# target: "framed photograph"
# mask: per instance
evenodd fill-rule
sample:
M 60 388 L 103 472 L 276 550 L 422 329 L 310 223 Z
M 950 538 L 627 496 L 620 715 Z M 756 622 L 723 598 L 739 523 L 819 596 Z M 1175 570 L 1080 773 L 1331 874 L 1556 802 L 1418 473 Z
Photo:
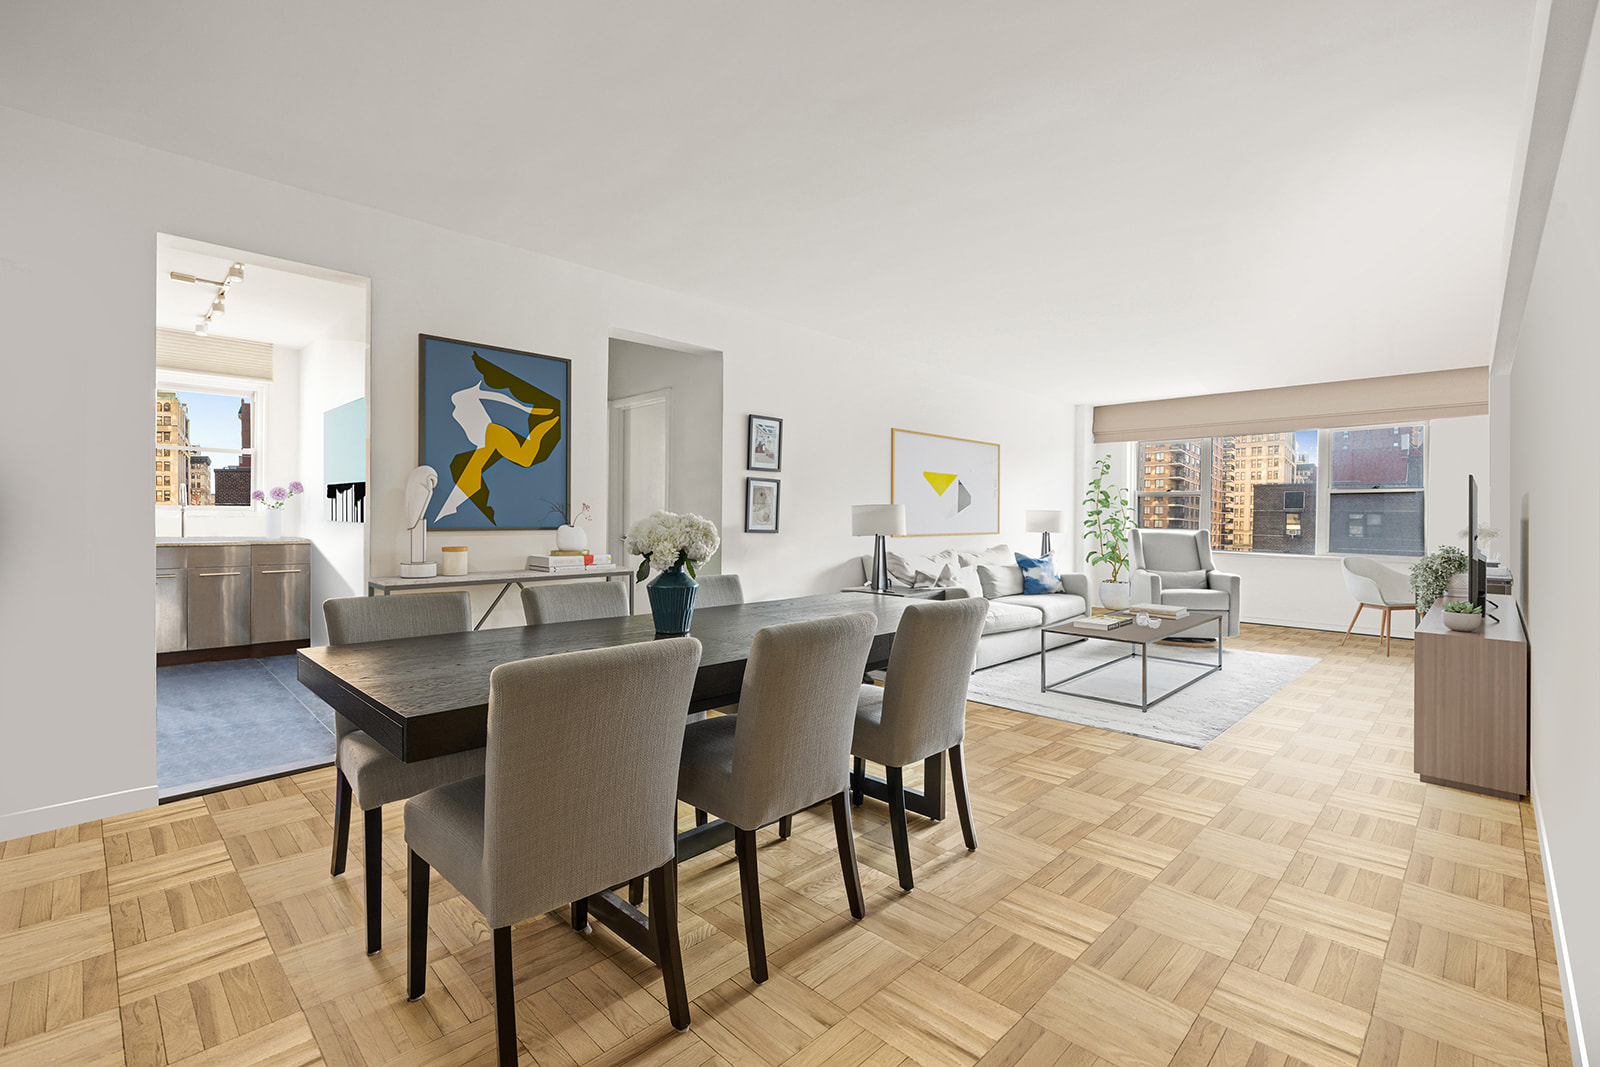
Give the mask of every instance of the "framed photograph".
M 994 534 L 999 532 L 1000 478 L 1000 448 L 998 444 L 892 428 L 891 435 L 891 502 L 905 505 L 907 536 Z
M 564 523 L 569 506 L 570 472 L 570 360 L 426 335 L 419 335 L 419 462 L 433 468 L 439 479 L 424 514 L 428 528 L 438 530 L 509 530 L 554 529 Z
M 780 482 L 775 479 L 746 477 L 745 532 L 760 533 L 776 533 L 779 529 L 779 500 Z
M 747 470 L 781 471 L 781 452 L 782 420 L 778 418 L 753 414 L 748 417 L 747 444 Z

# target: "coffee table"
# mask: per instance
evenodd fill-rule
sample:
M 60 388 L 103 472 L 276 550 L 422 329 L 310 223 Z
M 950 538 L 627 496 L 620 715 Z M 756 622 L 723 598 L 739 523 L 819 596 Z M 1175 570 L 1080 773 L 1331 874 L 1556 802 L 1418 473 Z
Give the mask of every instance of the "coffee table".
M 1146 714 L 1150 707 L 1222 669 L 1222 641 L 1220 624 L 1216 640 L 1217 661 L 1215 666 L 1170 657 L 1152 656 L 1149 650 L 1151 644 L 1189 631 L 1221 619 L 1225 612 L 1191 609 L 1185 617 L 1178 619 L 1163 619 L 1153 628 L 1134 623 L 1110 630 L 1095 630 L 1070 621 L 1044 626 L 1041 632 L 1041 692 L 1054 692 L 1140 710 Z M 1065 635 L 1087 639 L 1095 639 L 1129 645 L 1128 654 L 1053 682 L 1047 679 L 1048 634 Z M 1065 684 L 1120 663 L 1135 656 L 1141 658 L 1141 694 L 1138 703 L 1064 689 Z M 1151 700 L 1149 693 L 1148 663 L 1152 659 L 1203 669 L 1199 675 Z

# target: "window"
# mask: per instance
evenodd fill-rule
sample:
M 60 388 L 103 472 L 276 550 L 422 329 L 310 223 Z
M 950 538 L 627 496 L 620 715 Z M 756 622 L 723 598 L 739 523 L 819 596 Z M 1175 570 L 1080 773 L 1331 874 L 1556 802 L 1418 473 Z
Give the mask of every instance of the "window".
M 1424 426 L 1415 424 L 1330 432 L 1330 450 L 1329 551 L 1410 556 L 1424 555 Z
M 158 461 L 157 503 L 173 503 L 197 506 L 250 507 L 255 462 L 258 452 L 254 430 L 266 385 L 242 380 L 195 374 L 172 375 L 172 380 L 159 383 L 156 404 L 158 415 L 155 441 Z M 170 485 L 176 463 L 176 495 L 162 487 Z

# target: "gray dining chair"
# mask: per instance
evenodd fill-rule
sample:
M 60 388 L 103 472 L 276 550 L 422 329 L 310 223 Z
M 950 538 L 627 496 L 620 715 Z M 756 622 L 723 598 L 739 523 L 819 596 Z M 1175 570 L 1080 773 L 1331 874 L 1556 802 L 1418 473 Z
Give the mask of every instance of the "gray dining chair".
M 1366 607 L 1373 607 L 1382 613 L 1379 637 L 1386 656 L 1389 655 L 1392 630 L 1392 612 L 1397 609 L 1414 609 L 1418 606 L 1408 576 L 1373 559 L 1360 556 L 1345 556 L 1341 561 L 1341 570 L 1348 591 L 1358 602 L 1358 606 L 1340 646 L 1345 644 L 1362 612 Z
M 518 1059 L 511 953 L 511 925 L 572 903 L 574 927 L 585 927 L 587 899 L 644 873 L 649 881 L 648 929 L 662 972 L 671 1022 L 680 1032 L 689 1026 L 689 1007 L 677 927 L 676 792 L 684 722 L 701 655 L 700 642 L 689 637 L 538 657 L 501 665 L 490 674 L 485 774 L 417 795 L 405 805 L 405 832 L 408 849 L 408 995 L 413 1002 L 425 994 L 430 870 L 435 870 L 481 912 L 492 933 L 498 1062 L 512 1066 Z
M 573 582 L 558 584 L 531 585 L 522 588 L 521 596 L 527 625 L 536 625 L 628 616 L 630 612 L 626 588 L 622 582 Z
M 476 749 L 411 763 L 402 762 L 348 719 L 336 712 L 335 794 L 334 833 L 330 871 L 335 878 L 346 869 L 352 803 L 364 812 L 364 849 L 367 949 L 369 956 L 381 950 L 382 806 L 448 783 L 483 774 L 484 749 Z M 470 595 L 463 591 L 328 599 L 323 606 L 330 644 L 334 646 L 468 631 L 472 630 Z
M 870 612 L 765 627 L 755 633 L 746 666 L 737 714 L 690 723 L 685 731 L 677 797 L 732 824 L 739 868 L 749 969 L 756 983 L 767 981 L 768 972 L 760 907 L 755 830 L 831 798 L 837 842 L 851 915 L 858 919 L 865 915 L 848 798 L 850 744 L 856 695 L 870 651 L 876 620 Z
M 698 577 L 698 590 L 695 603 L 696 608 L 711 608 L 744 604 L 745 599 L 740 578 L 738 574 L 718 574 Z
M 859 685 L 853 740 L 852 802 L 861 804 L 866 760 L 885 766 L 890 822 L 900 886 L 909 892 L 914 886 L 909 847 L 903 768 L 933 756 L 947 756 L 964 842 L 969 851 L 977 848 L 968 795 L 962 751 L 968 683 L 989 604 L 982 597 L 907 604 L 899 622 L 883 686 Z

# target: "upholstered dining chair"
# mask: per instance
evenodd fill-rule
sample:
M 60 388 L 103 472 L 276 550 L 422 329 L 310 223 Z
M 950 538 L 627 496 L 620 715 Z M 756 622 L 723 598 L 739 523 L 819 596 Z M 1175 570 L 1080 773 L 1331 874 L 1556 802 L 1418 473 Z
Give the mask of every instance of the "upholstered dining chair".
M 698 578 L 698 590 L 695 603 L 696 608 L 710 608 L 743 604 L 745 600 L 740 577 L 736 574 L 704 575 Z
M 412 763 L 402 762 L 345 717 L 336 713 L 336 741 L 335 828 L 330 871 L 337 878 L 346 868 L 352 802 L 363 810 L 367 946 L 369 956 L 381 950 L 382 805 L 403 800 L 429 789 L 484 773 L 484 750 L 476 749 Z M 469 594 L 463 591 L 329 599 L 322 605 L 331 646 L 469 631 L 472 625 Z
M 859 688 L 852 748 L 854 757 L 852 801 L 861 801 L 860 779 L 865 775 L 865 760 L 885 766 L 890 822 L 900 886 L 909 892 L 913 885 L 902 769 L 935 755 L 947 755 L 964 842 L 969 851 L 977 847 L 970 807 L 962 752 L 968 683 L 989 604 L 982 597 L 908 604 L 900 620 L 883 686 L 862 683 Z
M 767 627 L 756 632 L 746 666 L 737 714 L 690 723 L 685 731 L 678 799 L 732 823 L 739 868 L 749 967 L 755 982 L 765 982 L 768 972 L 761 916 L 755 833 L 758 828 L 831 798 L 838 848 L 851 915 L 859 920 L 865 913 L 848 798 L 849 756 L 856 700 L 875 629 L 875 618 L 869 611 Z
M 1134 529 L 1130 531 L 1132 566 L 1130 575 L 1132 603 L 1152 603 L 1225 612 L 1219 624 L 1221 637 L 1237 637 L 1240 632 L 1240 576 L 1216 570 L 1212 561 L 1208 530 Z M 1195 633 L 1205 637 L 1211 628 L 1207 626 Z
M 1347 589 L 1359 603 L 1341 645 L 1345 644 L 1362 612 L 1367 606 L 1382 611 L 1379 636 L 1386 655 L 1389 655 L 1392 630 L 1392 614 L 1395 609 L 1414 609 L 1416 604 L 1408 576 L 1368 557 L 1346 556 L 1341 560 L 1341 569 Z
M 625 617 L 630 614 L 626 588 L 619 582 L 606 581 L 602 582 L 570 582 L 558 584 L 539 584 L 522 587 L 521 596 L 527 625 L 569 622 L 604 618 Z
M 518 1059 L 511 953 L 511 925 L 572 902 L 574 926 L 582 928 L 588 898 L 647 872 L 650 885 L 648 929 L 660 962 L 671 1022 L 680 1032 L 689 1026 L 689 1008 L 677 928 L 676 789 L 684 723 L 701 654 L 700 642 L 689 637 L 539 657 L 500 665 L 490 675 L 485 774 L 417 795 L 406 804 L 405 831 L 408 848 L 408 993 L 413 1002 L 425 994 L 430 871 L 434 869 L 482 913 L 492 932 L 494 988 L 499 1064 L 514 1065 Z

